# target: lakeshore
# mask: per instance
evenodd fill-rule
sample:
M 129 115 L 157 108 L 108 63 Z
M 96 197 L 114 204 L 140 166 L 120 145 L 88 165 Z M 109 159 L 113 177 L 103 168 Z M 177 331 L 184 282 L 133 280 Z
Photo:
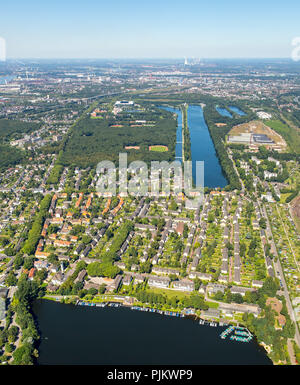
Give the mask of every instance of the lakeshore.
M 168 317 L 156 312 L 131 310 L 130 307 L 118 306 L 108 306 L 104 308 L 95 306 L 78 306 L 63 304 L 52 301 L 39 300 L 34 303 L 33 309 L 40 331 L 41 339 L 38 362 L 39 365 L 52 364 L 100 364 L 104 365 L 113 364 L 133 364 L 172 365 L 176 364 L 207 365 L 223 364 L 228 365 L 268 365 L 272 364 L 265 352 L 254 340 L 248 343 L 220 339 L 220 334 L 226 327 L 202 325 L 192 317 Z

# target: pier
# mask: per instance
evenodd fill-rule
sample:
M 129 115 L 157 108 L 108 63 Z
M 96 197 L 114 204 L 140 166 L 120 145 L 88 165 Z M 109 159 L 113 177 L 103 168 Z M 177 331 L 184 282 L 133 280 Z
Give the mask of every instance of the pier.
M 249 342 L 253 337 L 249 330 L 246 328 L 238 326 L 229 326 L 227 329 L 220 334 L 220 337 L 223 339 L 230 335 L 230 340 L 234 340 L 240 342 Z

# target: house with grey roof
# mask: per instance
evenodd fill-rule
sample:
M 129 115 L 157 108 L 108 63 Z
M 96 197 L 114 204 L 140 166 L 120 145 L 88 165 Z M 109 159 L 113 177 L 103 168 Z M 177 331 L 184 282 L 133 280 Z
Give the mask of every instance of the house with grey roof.
M 148 285 L 151 287 L 164 288 L 168 288 L 170 283 L 170 279 L 169 277 L 165 277 L 151 276 L 148 280 Z
M 195 287 L 194 282 L 186 280 L 177 280 L 179 281 L 174 281 L 172 285 L 174 289 L 182 291 L 192 292 L 193 291 Z
M 86 270 L 84 269 L 80 271 L 77 277 L 74 281 L 74 283 L 81 282 L 83 282 L 84 279 L 87 274 Z
M 245 296 L 246 292 L 252 292 L 256 290 L 256 289 L 251 288 L 241 287 L 232 286 L 230 289 L 230 292 L 233 294 L 242 294 L 240 295 Z
M 191 279 L 199 278 L 201 280 L 206 280 L 211 281 L 212 277 L 212 275 L 210 274 L 200 272 L 194 271 L 196 272 L 190 272 L 189 277 Z
M 132 280 L 132 276 L 130 274 L 126 274 L 123 278 L 122 284 L 127 286 L 130 285 L 130 284 Z
M 206 290 L 209 295 L 214 295 L 218 292 L 224 293 L 226 288 L 226 286 L 219 284 L 208 284 Z
M 117 275 L 114 280 L 112 284 L 111 284 L 109 288 L 110 290 L 111 291 L 116 290 L 120 287 L 122 280 L 122 275 Z
M 211 308 L 207 309 L 209 310 L 201 311 L 201 318 L 210 319 L 216 319 L 220 318 L 220 311 L 217 309 Z
M 196 255 L 193 259 L 191 266 L 191 270 L 194 271 L 196 271 L 196 269 L 199 263 L 200 258 L 197 256 Z

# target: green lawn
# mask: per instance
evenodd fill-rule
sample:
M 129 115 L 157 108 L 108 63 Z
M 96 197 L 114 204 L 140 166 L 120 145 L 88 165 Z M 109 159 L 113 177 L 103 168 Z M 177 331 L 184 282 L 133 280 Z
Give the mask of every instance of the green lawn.
M 300 153 L 300 135 L 292 128 L 278 120 L 271 120 L 265 122 L 267 126 L 268 126 L 273 129 L 281 135 L 286 141 L 288 145 L 294 152 L 299 153 Z
M 176 297 L 179 299 L 184 297 L 189 296 L 190 293 L 188 292 L 184 292 L 172 290 L 156 288 L 153 288 L 148 291 L 157 294 L 162 294 L 167 296 L 168 297 Z
M 206 303 L 209 307 L 210 308 L 215 308 L 215 309 L 219 308 L 219 304 L 215 302 L 206 301 Z
M 152 147 L 148 149 L 151 151 L 162 152 L 167 152 L 168 150 L 169 149 L 165 146 L 150 146 Z

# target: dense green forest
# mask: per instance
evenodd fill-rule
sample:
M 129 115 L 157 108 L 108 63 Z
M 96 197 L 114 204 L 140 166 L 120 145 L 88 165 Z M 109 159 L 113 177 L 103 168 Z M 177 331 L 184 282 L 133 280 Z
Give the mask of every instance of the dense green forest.
M 19 163 L 23 160 L 25 155 L 24 151 L 21 150 L 10 146 L 0 144 L 0 171 L 3 171 L 5 168 L 13 166 Z
M 154 160 L 163 161 L 170 161 L 174 160 L 175 156 L 176 133 L 177 123 L 170 112 L 161 110 L 152 106 L 151 110 L 147 110 L 143 112 L 126 112 L 119 114 L 115 117 L 110 115 L 106 118 L 93 119 L 87 116 L 77 122 L 77 124 L 73 127 L 65 144 L 63 153 L 59 158 L 61 164 L 66 165 L 72 165 L 84 168 L 90 166 L 95 166 L 100 160 L 109 160 L 117 163 L 119 158 L 119 153 L 127 152 L 128 156 L 128 163 L 138 159 L 147 162 Z M 148 150 L 150 145 L 164 145 L 168 147 L 168 152 L 153 152 Z M 140 146 L 140 150 L 125 150 L 125 146 Z M 145 120 L 152 124 L 132 124 L 136 120 Z
M 15 120 L 4 119 L 0 119 L 0 171 L 4 170 L 5 168 L 13 166 L 21 162 L 25 159 L 25 152 L 19 149 L 9 146 L 7 142 L 13 139 L 19 138 L 22 134 L 26 133 L 27 134 L 38 129 L 40 124 L 35 123 L 31 123 Z
M 0 119 L 0 142 L 4 141 L 5 140 L 11 140 L 20 136 L 20 134 L 28 134 L 38 129 L 40 125 L 36 123 L 31 123 L 22 121 L 6 119 Z

